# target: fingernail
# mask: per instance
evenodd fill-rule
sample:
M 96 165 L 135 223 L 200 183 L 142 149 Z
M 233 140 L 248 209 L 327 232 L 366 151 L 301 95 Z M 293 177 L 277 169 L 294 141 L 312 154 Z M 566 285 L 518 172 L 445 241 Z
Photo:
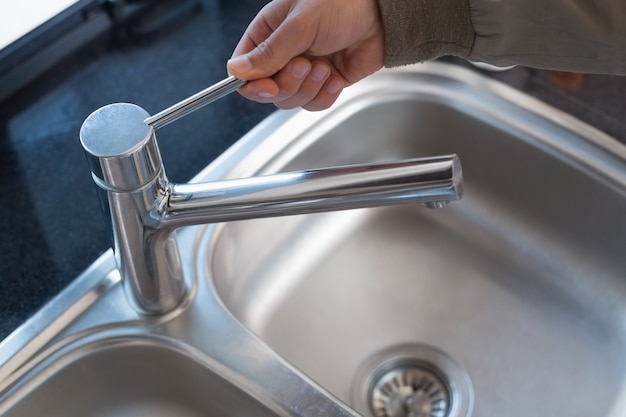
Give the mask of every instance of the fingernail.
M 326 86 L 326 90 L 329 94 L 334 95 L 340 92 L 343 88 L 343 84 L 338 80 L 334 78 L 330 80 Z
M 242 55 L 237 57 L 230 60 L 228 64 L 232 70 L 241 73 L 245 73 L 250 71 L 253 69 L 253 65 L 247 55 Z
M 309 73 L 310 69 L 310 64 L 306 62 L 302 61 L 296 61 L 292 63 L 291 68 L 291 72 L 293 76 L 299 79 L 303 78 Z
M 275 95 L 269 92 L 263 91 L 259 91 L 256 95 L 262 98 L 271 98 L 275 96 Z
M 330 71 L 328 67 L 325 65 L 317 64 L 313 66 L 313 67 L 310 75 L 313 80 L 319 82 L 324 80 L 328 75 Z

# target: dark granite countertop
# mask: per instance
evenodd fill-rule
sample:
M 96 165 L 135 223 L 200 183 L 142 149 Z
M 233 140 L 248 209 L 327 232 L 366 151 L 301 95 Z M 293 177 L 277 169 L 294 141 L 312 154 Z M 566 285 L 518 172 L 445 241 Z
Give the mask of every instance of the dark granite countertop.
M 78 138 L 78 132 L 84 119 L 95 109 L 111 102 L 133 102 L 154 113 L 225 77 L 225 63 L 245 27 L 266 1 L 258 0 L 221 1 L 205 0 L 197 12 L 154 36 L 136 39 L 121 39 L 117 36 L 104 36 L 64 61 L 27 87 L 0 104 L 0 180 L 2 233 L 0 239 L 0 341 L 74 279 L 110 246 L 109 233 L 102 219 L 94 187 Z M 235 94 L 159 131 L 159 141 L 169 178 L 179 183 L 192 177 L 256 124 L 276 109 L 272 106 L 248 102 Z M 564 110 L 597 127 L 621 141 L 626 142 L 626 77 L 561 74 L 524 68 L 515 69 L 490 75 Z

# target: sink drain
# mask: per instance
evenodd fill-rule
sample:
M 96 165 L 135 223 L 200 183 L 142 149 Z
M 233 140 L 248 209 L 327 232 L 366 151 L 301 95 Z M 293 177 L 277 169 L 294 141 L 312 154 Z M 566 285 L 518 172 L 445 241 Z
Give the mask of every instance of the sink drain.
M 390 370 L 377 381 L 372 389 L 370 396 L 371 409 L 376 417 L 447 417 L 450 403 L 450 397 L 446 383 L 435 373 L 425 368 L 413 365 L 404 366 Z
M 426 345 L 408 344 L 386 349 L 367 360 L 358 373 L 353 388 L 353 407 L 363 415 L 374 417 L 470 417 L 473 405 L 473 392 L 468 375 L 451 357 L 437 349 Z

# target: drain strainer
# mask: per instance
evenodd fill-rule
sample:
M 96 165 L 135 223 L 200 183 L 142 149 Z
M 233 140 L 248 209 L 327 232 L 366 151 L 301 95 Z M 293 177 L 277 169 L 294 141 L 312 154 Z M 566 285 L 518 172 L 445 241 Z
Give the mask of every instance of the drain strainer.
M 370 397 L 371 409 L 376 417 L 447 417 L 449 409 L 450 398 L 447 385 L 434 371 L 414 365 L 392 369 L 378 379 L 371 391 Z
M 369 358 L 358 372 L 353 389 L 353 405 L 357 411 L 364 415 L 374 417 L 470 417 L 473 406 L 473 390 L 468 376 L 461 366 L 449 356 L 441 351 L 430 346 L 415 344 L 406 344 L 389 348 Z

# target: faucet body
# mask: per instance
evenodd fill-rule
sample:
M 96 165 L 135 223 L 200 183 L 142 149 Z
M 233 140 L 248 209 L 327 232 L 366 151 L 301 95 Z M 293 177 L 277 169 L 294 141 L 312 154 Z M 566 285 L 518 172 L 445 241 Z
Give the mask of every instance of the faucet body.
M 174 231 L 181 227 L 200 224 L 398 204 L 421 203 L 434 208 L 462 196 L 462 173 L 459 160 L 455 155 L 376 164 L 336 167 L 196 184 L 175 184 L 167 180 L 156 139 L 155 129 L 143 122 L 150 115 L 139 107 L 131 104 L 117 103 L 98 109 L 85 120 L 81 129 L 80 137 L 91 167 L 93 178 L 98 188 L 103 211 L 112 224 L 114 253 L 130 300 L 139 311 L 148 314 L 162 314 L 174 308 L 184 299 L 186 292 L 183 270 Z

